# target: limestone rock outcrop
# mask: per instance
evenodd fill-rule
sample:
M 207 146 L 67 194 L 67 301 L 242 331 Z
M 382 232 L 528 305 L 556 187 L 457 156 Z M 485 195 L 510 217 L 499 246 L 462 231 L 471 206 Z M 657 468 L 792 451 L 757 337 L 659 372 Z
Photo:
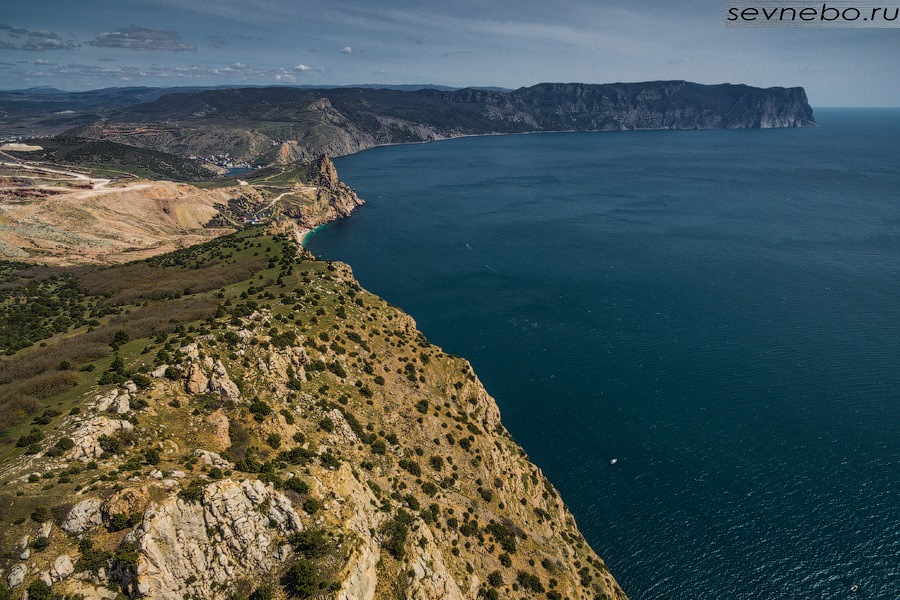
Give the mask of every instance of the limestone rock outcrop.
M 88 498 L 77 503 L 69 512 L 61 527 L 65 531 L 72 534 L 81 534 L 102 524 L 101 506 L 103 503 L 99 498 Z
M 175 600 L 189 596 L 207 599 L 218 598 L 218 587 L 246 576 L 268 572 L 282 563 L 289 554 L 289 546 L 284 543 L 284 537 L 301 529 L 300 519 L 287 497 L 258 481 L 235 482 L 229 479 L 207 485 L 198 502 L 188 502 L 174 495 L 150 507 L 141 525 L 125 539 L 137 545 L 139 557 L 133 570 L 121 573 L 121 579 L 131 596 L 169 600 Z
M 109 418 L 105 416 L 96 416 L 81 423 L 72 436 L 75 446 L 69 453 L 69 459 L 87 462 L 100 457 L 103 453 L 100 443 L 101 437 L 114 435 L 120 432 L 129 432 L 134 429 L 133 425 L 128 421 Z

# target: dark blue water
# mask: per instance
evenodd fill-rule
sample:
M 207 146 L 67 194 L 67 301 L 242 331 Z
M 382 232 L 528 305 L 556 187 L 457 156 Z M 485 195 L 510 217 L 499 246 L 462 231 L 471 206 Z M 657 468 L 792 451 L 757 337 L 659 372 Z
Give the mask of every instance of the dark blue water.
M 446 350 L 467 357 L 500 405 L 506 426 L 561 491 L 582 529 L 632 599 L 900 598 L 900 115 L 900 111 L 819 110 L 819 128 L 758 131 L 697 131 L 535 135 L 464 139 L 419 146 L 381 148 L 336 161 L 340 173 L 369 203 L 350 219 L 320 229 L 307 244 L 315 253 L 350 263 L 364 286 L 411 313 L 427 336 Z

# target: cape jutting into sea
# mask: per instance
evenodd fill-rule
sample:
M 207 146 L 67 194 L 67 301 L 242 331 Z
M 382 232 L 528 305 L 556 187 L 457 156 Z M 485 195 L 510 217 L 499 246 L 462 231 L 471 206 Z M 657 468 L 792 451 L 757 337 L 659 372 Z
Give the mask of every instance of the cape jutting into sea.
M 352 217 L 318 230 L 307 243 L 315 254 L 349 263 L 364 286 L 410 313 L 431 341 L 468 359 L 499 404 L 508 429 L 561 492 L 588 539 L 632 599 L 900 598 L 900 159 L 900 110 L 816 110 L 819 127 L 804 129 L 546 134 L 462 139 L 423 145 L 379 148 L 335 161 L 340 175 L 369 202 Z

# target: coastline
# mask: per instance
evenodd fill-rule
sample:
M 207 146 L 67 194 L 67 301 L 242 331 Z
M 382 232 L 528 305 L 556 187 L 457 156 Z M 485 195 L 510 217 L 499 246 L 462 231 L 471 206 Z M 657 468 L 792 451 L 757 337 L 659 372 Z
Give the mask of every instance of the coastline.
M 298 244 L 304 249 L 306 249 L 306 243 L 309 237 L 328 223 L 324 223 L 322 224 L 310 229 L 305 227 L 296 226 L 295 233 L 295 238 Z
M 649 132 L 702 131 L 761 131 L 818 127 L 818 121 L 810 124 L 787 127 L 767 127 L 743 128 L 714 127 L 693 129 L 672 127 L 664 128 L 640 128 L 594 129 L 584 130 L 578 129 L 540 130 L 513 132 L 496 132 L 463 134 L 442 136 L 427 140 L 403 142 L 389 142 L 377 144 L 346 153 L 333 155 L 334 159 L 357 155 L 368 150 L 394 146 L 409 146 L 422 145 L 468 138 L 515 136 L 523 136 L 545 134 L 606 133 Z
M 544 497 L 546 501 L 547 494 L 558 499 L 559 504 L 557 508 L 564 516 L 564 522 L 574 530 L 575 546 L 568 548 L 574 559 L 582 545 L 586 548 L 587 555 L 586 562 L 598 569 L 597 578 L 591 585 L 591 577 L 581 580 L 581 584 L 592 590 L 595 598 L 605 598 L 619 600 L 627 600 L 628 597 L 598 551 L 587 541 L 577 523 L 577 518 L 570 511 L 560 492 L 546 476 L 540 466 L 533 461 L 525 450 L 505 428 L 499 407 L 464 356 L 458 358 L 464 362 L 473 379 L 480 388 L 479 396 L 483 396 L 483 401 L 488 407 L 487 412 L 493 414 L 496 421 L 495 428 L 500 431 L 517 450 L 519 457 L 529 468 L 534 470 L 544 482 Z M 295 238 L 302 249 L 316 260 L 328 260 L 313 255 L 306 245 L 312 235 L 327 225 L 342 219 L 350 219 L 359 206 L 355 206 L 347 216 L 332 217 L 325 222 L 312 228 L 301 226 L 294 221 Z M 527 486 L 515 491 L 524 507 L 525 497 L 528 493 Z M 415 326 L 415 317 L 398 307 L 398 312 Z M 587 568 L 576 560 L 570 568 L 574 571 L 580 566 L 579 574 Z M 488 134 L 491 135 L 526 135 L 545 132 L 523 132 L 510 134 Z M 493 457 L 495 461 L 504 462 L 502 449 L 500 454 Z M 353 266 L 347 263 L 341 263 L 348 269 L 352 279 Z M 539 502 L 535 496 L 530 502 L 536 506 Z M 487 137 L 483 135 L 468 135 L 460 137 Z M 569 559 L 567 551 L 563 549 L 564 559 Z M 444 141 L 457 138 L 445 138 L 437 141 Z M 414 142 L 411 144 L 422 144 L 431 142 Z M 337 180 L 346 185 L 337 175 Z M 409 144 L 386 144 L 390 145 L 411 145 Z M 501 501 L 500 508 L 505 505 Z M 511 506 L 516 503 L 508 502 Z

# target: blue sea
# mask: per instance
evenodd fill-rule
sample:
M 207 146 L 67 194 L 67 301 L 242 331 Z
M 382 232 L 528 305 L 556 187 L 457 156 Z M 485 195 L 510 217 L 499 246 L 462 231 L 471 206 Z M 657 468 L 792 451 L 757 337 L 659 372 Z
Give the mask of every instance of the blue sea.
M 362 284 L 412 315 L 429 339 L 449 352 L 467 357 L 501 408 L 505 425 L 560 491 L 587 538 L 632 599 L 900 599 L 900 110 L 820 109 L 817 128 L 737 131 L 666 131 L 544 134 L 460 139 L 423 145 L 383 147 L 335 161 L 340 175 L 369 203 L 349 219 L 320 228 L 307 242 L 315 254 L 349 263 Z

